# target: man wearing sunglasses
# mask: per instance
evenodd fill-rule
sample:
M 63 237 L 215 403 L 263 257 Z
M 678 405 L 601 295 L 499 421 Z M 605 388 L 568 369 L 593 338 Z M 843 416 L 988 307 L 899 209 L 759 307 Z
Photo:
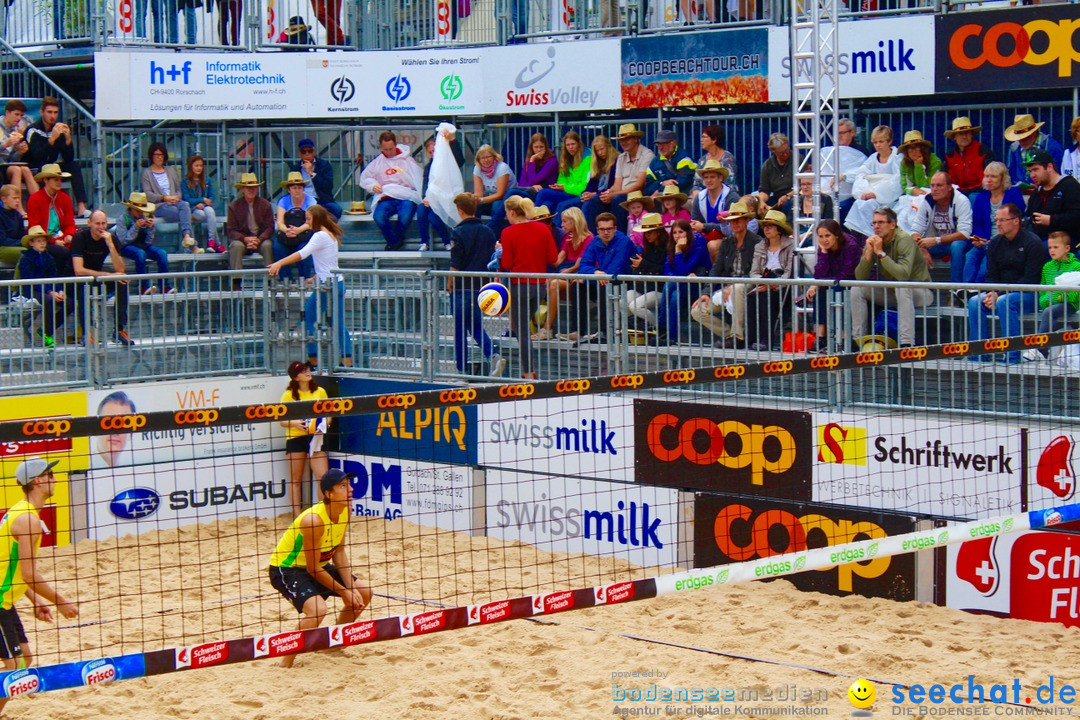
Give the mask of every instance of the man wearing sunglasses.
M 290 169 L 301 173 L 303 179 L 312 181 L 305 188 L 305 192 L 316 202 L 326 208 L 336 219 L 340 219 L 343 212 L 341 206 L 334 200 L 334 188 L 333 169 L 329 161 L 317 156 L 315 144 L 311 139 L 305 138 L 298 143 L 298 149 L 300 160 L 291 164 Z

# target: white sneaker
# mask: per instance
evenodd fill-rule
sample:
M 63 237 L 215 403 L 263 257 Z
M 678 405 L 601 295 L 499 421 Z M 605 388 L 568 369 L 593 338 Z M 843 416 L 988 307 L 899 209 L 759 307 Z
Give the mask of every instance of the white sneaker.
M 1041 352 L 1035 348 L 1029 348 L 1022 353 L 1022 359 L 1027 362 L 1039 362 L 1045 359 Z
M 428 243 L 421 243 L 418 247 L 418 252 L 427 252 L 429 249 Z
M 491 366 L 490 377 L 502 377 L 505 373 L 508 364 L 506 359 L 497 353 L 491 357 Z
M 182 240 L 181 244 L 184 248 L 189 247 L 195 246 L 196 242 L 194 238 L 190 236 L 186 236 Z

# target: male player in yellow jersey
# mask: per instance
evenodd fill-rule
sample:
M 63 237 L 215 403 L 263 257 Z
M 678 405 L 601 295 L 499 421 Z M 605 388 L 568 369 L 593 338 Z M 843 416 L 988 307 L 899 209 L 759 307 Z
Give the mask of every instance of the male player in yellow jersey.
M 338 624 L 352 622 L 370 602 L 372 593 L 368 585 L 352 574 L 344 543 L 349 521 L 352 492 L 350 481 L 354 475 L 332 467 L 320 479 L 322 500 L 297 516 L 280 540 L 270 560 L 269 574 L 272 586 L 288 599 L 303 616 L 298 624 L 301 631 L 318 627 L 327 613 L 326 599 L 337 593 L 345 604 L 338 617 Z M 294 655 L 283 657 L 283 667 L 292 667 Z
M 17 467 L 15 476 L 26 497 L 13 505 L 0 520 L 0 656 L 5 671 L 17 670 L 20 657 L 24 662 L 24 666 L 31 666 L 33 659 L 22 624 L 14 605 L 24 594 L 32 600 L 38 619 L 51 623 L 53 616 L 47 601 L 53 603 L 65 618 L 74 618 L 79 614 L 76 605 L 63 597 L 48 584 L 40 573 L 36 560 L 43 532 L 49 532 L 39 518 L 39 512 L 54 492 L 55 479 L 52 470 L 58 461 L 50 463 L 39 457 L 30 457 Z M 8 700 L 0 699 L 0 712 Z

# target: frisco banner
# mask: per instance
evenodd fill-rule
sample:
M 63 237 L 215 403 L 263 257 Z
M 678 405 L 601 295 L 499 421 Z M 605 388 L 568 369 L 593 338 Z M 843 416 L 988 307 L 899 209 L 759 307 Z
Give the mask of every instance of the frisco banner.
M 557 111 L 619 108 L 618 39 L 484 48 L 434 49 L 411 52 L 255 53 L 230 54 L 110 51 L 95 53 L 95 76 L 98 87 L 109 87 L 109 92 L 98 92 L 97 116 L 102 120 L 159 119 L 179 116 L 195 120 L 355 117 L 433 117 L 526 111 Z M 579 73 L 587 65 L 590 73 Z
M 769 39 L 766 29 L 742 29 L 700 33 L 642 37 L 622 39 L 622 106 L 629 109 L 674 106 L 721 105 L 769 102 Z

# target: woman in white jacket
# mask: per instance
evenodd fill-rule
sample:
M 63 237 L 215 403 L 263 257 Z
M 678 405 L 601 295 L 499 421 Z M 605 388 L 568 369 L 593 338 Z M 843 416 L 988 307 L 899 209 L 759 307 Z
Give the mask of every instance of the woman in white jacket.
M 875 150 L 859 168 L 852 173 L 845 175 L 844 179 L 852 182 L 852 194 L 855 200 L 845 222 L 846 227 L 865 236 L 874 235 L 871 223 L 874 211 L 881 206 L 891 206 L 900 196 L 900 157 L 895 147 L 891 145 L 893 134 L 891 128 L 882 125 L 875 128 L 870 137 Z

